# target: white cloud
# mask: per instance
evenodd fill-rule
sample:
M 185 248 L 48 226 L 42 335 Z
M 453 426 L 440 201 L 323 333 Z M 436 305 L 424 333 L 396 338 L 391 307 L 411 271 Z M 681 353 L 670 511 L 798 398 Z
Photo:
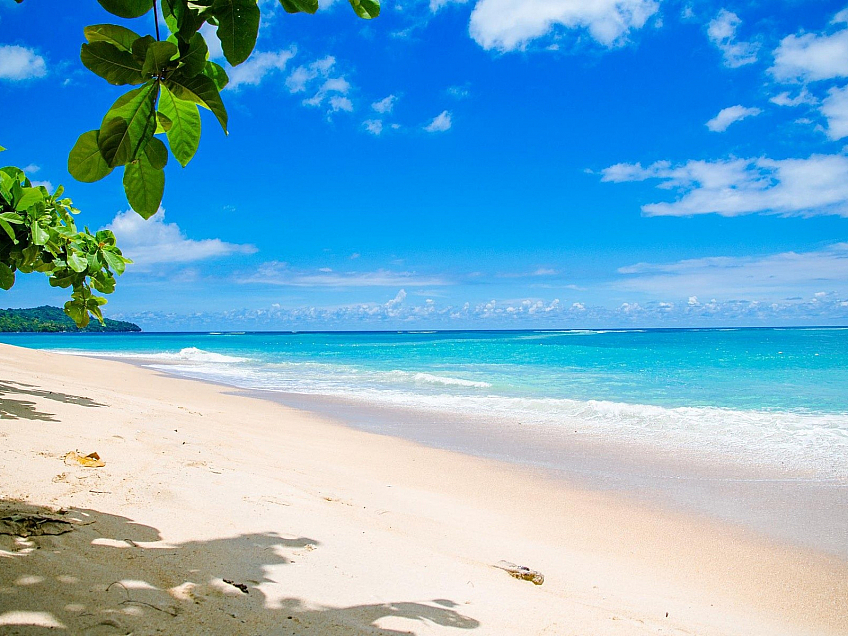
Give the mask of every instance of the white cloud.
M 349 98 L 340 96 L 334 96 L 329 99 L 329 103 L 331 112 L 336 112 L 340 111 L 351 112 L 353 111 L 353 106 L 352 102 Z
M 17 81 L 44 77 L 47 72 L 45 60 L 32 49 L 14 45 L 0 45 L 0 80 Z
M 165 223 L 165 211 L 161 208 L 154 216 L 145 220 L 132 210 L 118 213 L 106 228 L 113 231 L 124 254 L 141 267 L 162 263 L 187 263 L 236 254 L 252 254 L 258 250 L 253 246 L 227 243 L 217 239 L 189 240 L 176 223 Z
M 735 13 L 722 9 L 714 19 L 708 24 L 708 36 L 710 40 L 722 53 L 725 67 L 736 68 L 756 62 L 758 58 L 759 45 L 751 42 L 736 41 L 736 31 L 741 21 Z
M 769 69 L 775 78 L 782 81 L 816 81 L 848 76 L 848 28 L 829 34 L 808 33 L 800 35 L 790 35 L 784 38 L 774 52 L 774 65 Z M 837 17 L 841 16 L 845 12 L 840 12 Z M 845 22 L 840 19 L 833 22 Z
M 435 13 L 447 6 L 453 4 L 466 4 L 469 0 L 430 0 L 429 3 L 430 12 Z
M 621 44 L 631 30 L 642 28 L 647 20 L 658 11 L 659 3 L 654 0 L 525 0 L 518 2 L 511 0 L 479 0 L 472 13 L 469 28 L 470 36 L 486 50 L 512 51 L 525 48 L 531 41 L 548 35 L 558 27 L 587 29 L 592 38 L 604 46 L 611 47 Z
M 792 98 L 789 91 L 782 92 L 769 100 L 772 103 L 779 106 L 788 107 L 793 107 L 803 105 L 813 105 L 817 103 L 817 100 L 804 86 L 796 97 Z
M 709 130 L 715 132 L 724 132 L 732 124 L 748 117 L 756 116 L 762 113 L 762 110 L 758 108 L 748 108 L 740 105 L 736 105 L 722 109 L 713 119 L 707 121 L 706 125 Z
M 372 109 L 378 113 L 383 114 L 387 114 L 392 112 L 394 105 L 398 98 L 392 94 L 376 102 L 371 105 Z
M 831 88 L 826 98 L 822 101 L 821 112 L 827 118 L 828 126 L 826 133 L 831 140 L 837 140 L 848 137 L 848 85 L 841 88 Z
M 431 122 L 424 127 L 424 130 L 431 133 L 438 132 L 443 132 L 449 130 L 452 125 L 452 119 L 450 111 L 445 110 L 434 118 Z
M 217 27 L 216 27 L 206 21 L 201 27 L 200 32 L 203 36 L 206 42 L 209 55 L 209 58 L 213 60 L 222 60 L 225 58 L 220 41 L 217 36 Z
M 34 174 L 38 172 L 41 168 L 37 165 L 35 164 L 30 164 L 23 168 L 24 172 L 28 174 Z
M 614 288 L 676 298 L 691 296 L 689 305 L 699 305 L 697 297 L 733 299 L 770 299 L 812 295 L 823 290 L 848 293 L 848 243 L 837 243 L 816 251 L 804 252 L 787 252 L 762 256 L 711 257 L 683 260 L 666 264 L 640 263 L 618 269 L 625 278 L 612 284 Z
M 36 187 L 39 186 L 43 186 L 51 193 L 55 192 L 55 188 L 53 186 L 52 182 L 45 180 L 42 181 L 36 180 L 31 181 L 32 185 Z
M 466 86 L 452 86 L 447 89 L 447 94 L 454 98 L 459 100 L 464 99 L 470 97 L 470 89 Z
M 315 94 L 310 98 L 304 99 L 303 104 L 311 106 L 321 106 L 327 98 L 331 98 L 329 101 L 332 112 L 340 109 L 336 107 L 339 102 L 334 102 L 332 98 L 346 95 L 352 86 L 342 77 L 328 79 L 320 86 Z M 350 99 L 346 101 L 350 104 Z M 350 109 L 352 111 L 352 103 Z
M 383 129 L 383 122 L 380 120 L 371 119 L 363 122 L 363 125 L 368 132 L 374 135 L 378 136 L 382 133 Z
M 336 272 L 327 268 L 320 268 L 316 270 L 303 270 L 290 267 L 287 263 L 273 261 L 262 264 L 255 272 L 241 278 L 237 281 L 242 284 L 258 284 L 299 287 L 322 287 L 343 288 L 408 286 L 412 287 L 449 285 L 450 283 L 437 277 L 429 276 L 420 276 L 412 272 L 395 272 L 383 269 L 367 272 Z
M 602 181 L 619 183 L 655 179 L 660 180 L 659 188 L 673 191 L 682 196 L 674 202 L 654 203 L 642 206 L 643 213 L 649 216 L 685 216 L 714 213 L 724 216 L 735 216 L 756 213 L 767 213 L 795 216 L 833 215 L 848 216 L 848 157 L 841 155 L 813 155 L 807 159 L 774 160 L 769 158 L 737 159 L 722 161 L 690 161 L 684 165 L 673 166 L 668 162 L 658 162 L 645 168 L 638 164 L 618 164 L 603 170 Z
M 292 48 L 275 52 L 254 52 L 248 60 L 238 66 L 229 68 L 228 73 L 230 79 L 227 89 L 237 89 L 246 85 L 254 86 L 259 85 L 262 80 L 271 73 L 284 71 L 288 62 L 296 53 L 296 48 Z
M 300 66 L 294 69 L 286 80 L 286 85 L 291 93 L 297 93 L 306 91 L 308 85 L 314 80 L 327 77 L 334 66 L 336 61 L 333 56 L 327 56 L 307 65 Z

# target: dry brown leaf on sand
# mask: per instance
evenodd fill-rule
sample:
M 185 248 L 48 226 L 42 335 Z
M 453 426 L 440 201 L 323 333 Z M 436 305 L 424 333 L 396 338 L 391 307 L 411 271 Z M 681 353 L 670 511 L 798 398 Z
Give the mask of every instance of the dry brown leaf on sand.
M 104 467 L 105 463 L 100 458 L 99 453 L 94 452 L 84 456 L 75 451 L 71 451 L 65 455 L 64 460 L 66 464 L 70 464 L 77 463 L 85 467 Z

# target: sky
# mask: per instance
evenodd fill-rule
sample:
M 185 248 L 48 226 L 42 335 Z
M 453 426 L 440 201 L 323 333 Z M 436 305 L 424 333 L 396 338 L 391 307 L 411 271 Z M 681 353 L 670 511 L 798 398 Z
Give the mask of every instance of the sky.
M 808 325 L 848 325 L 848 1 L 817 0 L 386 0 L 377 20 L 361 21 L 343 0 L 323 3 L 317 15 L 287 15 L 275 0 L 260 0 L 262 19 L 257 47 L 248 62 L 228 70 L 232 81 L 222 94 L 230 115 L 228 137 L 205 110 L 199 152 L 185 169 L 171 157 L 161 211 L 147 222 L 128 209 L 118 172 L 95 184 L 76 183 L 67 171 L 67 155 L 78 135 L 99 125 L 102 115 L 125 88 L 111 86 L 82 67 L 78 54 L 85 25 L 118 21 L 143 34 L 153 32 L 152 16 L 121 22 L 94 2 L 0 0 L 0 146 L 0 164 L 25 167 L 31 179 L 52 188 L 61 184 L 80 210 L 79 225 L 113 229 L 125 254 L 134 260 L 104 309 L 107 316 L 135 321 L 146 330 L 482 329 Z M 5 308 L 64 303 L 67 292 L 50 288 L 42 274 L 24 275 L 0 301 Z M 214 29 L 205 29 L 212 56 L 221 56 Z

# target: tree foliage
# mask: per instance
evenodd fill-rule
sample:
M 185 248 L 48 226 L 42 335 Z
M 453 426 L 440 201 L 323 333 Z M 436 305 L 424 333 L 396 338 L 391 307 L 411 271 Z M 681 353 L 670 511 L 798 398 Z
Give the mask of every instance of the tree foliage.
M 146 219 L 157 213 L 165 191 L 165 167 L 171 154 L 184 168 L 197 152 L 201 134 L 200 107 L 209 110 L 227 135 L 228 114 L 220 94 L 229 81 L 225 69 L 209 59 L 208 46 L 200 30 L 205 23 L 213 26 L 228 64 L 235 66 L 247 60 L 255 47 L 261 16 L 257 0 L 96 0 L 107 12 L 125 19 L 147 18 L 155 33 L 143 35 L 123 26 L 108 23 L 86 26 L 80 56 L 83 66 L 112 85 L 133 87 L 117 99 L 105 113 L 98 128 L 82 133 L 69 153 L 68 170 L 75 179 L 84 182 L 100 181 L 117 168 L 123 168 L 123 185 L 129 206 Z M 86 228 L 80 233 L 73 224 L 71 199 L 60 199 L 62 188 L 51 196 L 44 187 L 33 187 L 19 167 L 0 168 L 0 287 L 7 290 L 14 284 L 16 272 L 40 271 L 48 275 L 52 286 L 72 287 L 72 299 L 65 304 L 65 311 L 79 326 L 86 326 L 90 314 L 103 321 L 100 307 L 107 299 L 93 294 L 92 289 L 107 294 L 115 289 L 115 274 L 121 274 L 129 260 L 123 257 L 111 232 L 103 230 L 93 234 Z M 356 14 L 365 20 L 379 16 L 380 0 L 348 0 Z M 278 0 L 287 13 L 316 13 L 319 0 Z M 165 26 L 160 29 L 160 13 Z
M 108 12 L 123 18 L 142 18 L 152 12 L 155 35 L 141 35 L 127 28 L 112 24 L 92 25 L 84 29 L 86 42 L 81 49 L 81 61 L 85 67 L 112 85 L 134 87 L 115 101 L 103 117 L 99 128 L 82 134 L 69 155 L 68 170 L 78 181 L 91 182 L 104 178 L 117 168 L 124 168 L 123 183 L 128 202 L 135 211 L 147 219 L 156 213 L 163 197 L 165 181 L 164 170 L 170 153 L 156 135 L 164 135 L 175 159 L 185 168 L 198 149 L 201 132 L 200 107 L 209 110 L 227 135 L 228 114 L 220 94 L 229 81 L 225 69 L 209 59 L 207 44 L 199 29 L 207 23 L 213 26 L 227 62 L 233 67 L 247 60 L 255 46 L 261 18 L 257 0 L 152 0 L 97 0 Z M 368 19 L 378 16 L 380 8 L 379 0 L 349 0 L 357 16 Z M 318 0 L 279 0 L 285 11 L 313 13 L 318 9 Z M 169 33 L 165 39 L 161 39 L 159 20 L 160 5 L 162 18 Z
M 73 217 L 77 212 L 69 198 L 61 198 L 64 190 L 60 187 L 52 196 L 44 186 L 33 186 L 22 170 L 15 167 L 0 168 L 0 288 L 7 290 L 14 285 L 17 273 L 43 272 L 48 275 L 50 286 L 72 289 L 71 300 L 65 303 L 65 312 L 81 327 L 87 326 L 90 314 L 102 321 L 101 307 L 107 299 L 94 293 L 108 294 L 115 290 L 115 276 L 123 273 L 129 260 L 123 256 L 111 231 L 101 230 L 93 234 L 87 227 L 81 231 L 77 229 Z

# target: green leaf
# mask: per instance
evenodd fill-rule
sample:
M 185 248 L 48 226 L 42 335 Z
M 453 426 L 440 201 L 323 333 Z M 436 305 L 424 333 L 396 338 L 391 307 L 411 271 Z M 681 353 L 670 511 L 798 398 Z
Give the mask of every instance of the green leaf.
M 0 228 L 2 228 L 4 232 L 8 235 L 10 239 L 13 243 L 17 244 L 16 236 L 14 230 L 9 222 L 2 218 L 0 218 Z
M 44 195 L 42 191 L 37 188 L 26 187 L 22 189 L 22 194 L 21 198 L 17 200 L 15 207 L 16 211 L 25 211 L 33 205 L 44 200 Z
M 116 274 L 122 274 L 125 270 L 125 260 L 121 257 L 109 250 L 103 250 L 102 254 L 108 265 Z
M 102 7 L 113 14 L 123 18 L 136 18 L 141 16 L 148 12 L 153 6 L 155 0 L 98 0 Z
M 208 48 L 204 38 L 200 33 L 195 33 L 190 40 L 187 50 L 180 56 L 181 70 L 186 77 L 193 77 L 204 71 L 207 62 L 208 52 Z
M 160 111 L 157 111 L 156 115 L 157 121 L 157 125 L 156 129 L 155 134 L 159 134 L 166 133 L 171 129 L 172 124 L 171 120 Z M 161 103 L 161 97 L 160 100 Z
M 0 288 L 7 290 L 11 289 L 15 282 L 15 272 L 5 263 L 0 261 Z
M 146 50 L 144 65 L 142 71 L 143 75 L 149 77 L 158 75 L 170 66 L 172 61 L 180 54 L 176 45 L 170 42 L 164 41 L 150 43 Z
M 145 147 L 144 152 L 152 167 L 156 169 L 162 169 L 167 165 L 168 157 L 168 153 L 167 148 L 161 140 L 153 137 Z
M 146 80 L 142 74 L 142 67 L 131 53 L 120 49 L 111 43 L 103 41 L 97 41 L 89 44 L 83 44 L 81 48 L 80 57 L 84 66 L 113 85 L 124 85 L 128 84 L 135 85 L 141 84 Z
M 82 328 L 88 325 L 89 321 L 89 315 L 84 302 L 69 301 L 64 304 L 64 312 L 75 321 L 78 327 Z
M 377 17 L 380 13 L 380 4 L 379 0 L 349 0 L 352 7 L 359 17 L 365 19 L 372 19 Z
M 4 151 L 7 149 L 4 147 L 0 146 L 0 152 Z
M 126 165 L 123 180 L 124 187 L 127 198 L 132 208 L 146 220 L 157 212 L 163 196 L 165 179 L 164 172 L 161 168 L 158 169 L 152 166 L 146 153 L 138 159 Z
M 109 294 L 114 292 L 116 285 L 115 278 L 107 272 L 102 271 L 92 277 L 92 284 L 94 288 L 102 293 Z
M 69 267 L 77 273 L 81 273 L 86 271 L 88 267 L 88 262 L 87 258 L 83 256 L 78 253 L 74 252 L 74 253 L 69 254 L 67 261 Z
M 235 66 L 245 61 L 253 50 L 257 38 L 260 19 L 260 11 L 255 0 L 216 0 L 212 7 L 212 12 L 219 23 L 216 33 L 221 43 L 224 54 L 227 60 L 231 65 Z
M 280 0 L 280 3 L 286 12 L 291 13 L 296 13 L 303 12 L 313 14 L 319 9 L 318 0 Z
M 158 82 L 150 81 L 141 87 L 128 92 L 117 100 L 106 114 L 102 122 L 97 142 L 104 159 L 110 167 L 126 164 L 138 158 L 147 143 L 152 137 L 156 129 L 156 120 L 154 106 L 159 86 Z
M 162 0 L 161 4 L 164 19 L 170 31 L 175 34 L 183 41 L 189 41 L 194 33 L 198 31 L 205 21 L 204 14 L 206 8 L 211 2 L 204 3 L 194 2 L 189 3 L 185 0 Z
M 47 231 L 38 224 L 38 222 L 34 222 L 31 224 L 32 240 L 33 244 L 38 245 L 42 245 L 46 244 L 49 239 L 49 235 Z
M 89 183 L 97 181 L 108 175 L 112 170 L 103 157 L 97 142 L 98 136 L 98 130 L 83 133 L 79 138 L 68 156 L 68 169 L 71 175 L 79 181 Z
M 132 53 L 132 44 L 141 37 L 132 30 L 113 24 L 100 24 L 85 27 L 84 32 L 87 41 L 91 43 L 99 41 L 108 42 L 120 50 L 126 52 Z
M 229 82 L 229 79 L 226 72 L 223 67 L 212 61 L 207 61 L 206 65 L 203 71 L 204 74 L 212 80 L 219 91 L 223 90 Z
M 198 147 L 201 133 L 201 121 L 197 105 L 193 102 L 177 98 L 167 87 L 163 86 L 160 93 L 159 108 L 171 122 L 171 127 L 167 134 L 170 147 L 175 157 L 184 168 L 194 155 Z
M 143 66 L 146 59 L 148 48 L 157 41 L 150 35 L 146 35 L 137 39 L 132 45 L 132 53 L 135 59 Z
M 228 116 L 215 82 L 203 73 L 191 78 L 185 77 L 178 70 L 168 79 L 164 81 L 164 85 L 178 98 L 196 103 L 212 111 L 226 134 Z

